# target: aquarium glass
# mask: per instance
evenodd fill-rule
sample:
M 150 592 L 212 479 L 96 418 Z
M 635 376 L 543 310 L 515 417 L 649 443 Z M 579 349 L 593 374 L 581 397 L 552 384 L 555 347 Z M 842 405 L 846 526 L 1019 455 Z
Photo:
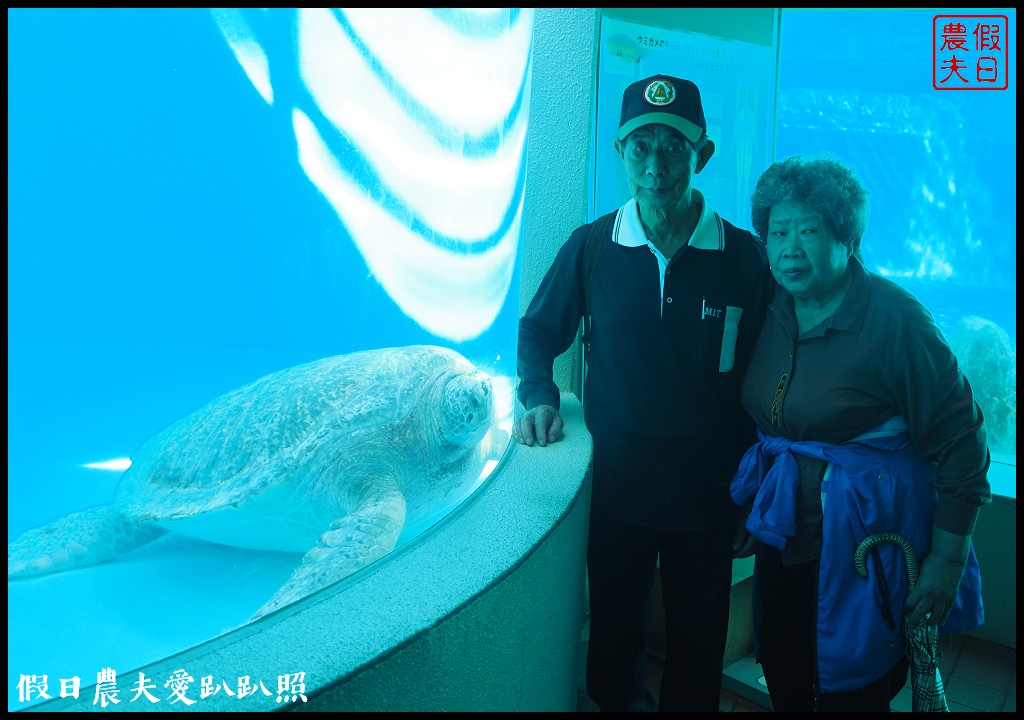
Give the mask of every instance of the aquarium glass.
M 984 412 L 993 462 L 990 478 L 995 493 L 1015 498 L 1016 456 L 1016 15 L 1015 9 L 970 10 L 968 18 L 935 19 L 957 11 L 922 10 L 822 11 L 782 10 L 781 23 L 775 159 L 801 153 L 832 152 L 854 167 L 871 193 L 871 216 L 862 247 L 868 267 L 907 287 L 929 308 L 954 350 Z M 963 26 L 960 57 L 969 63 L 957 71 L 974 89 L 949 90 L 943 81 L 953 69 L 942 51 L 960 40 L 951 22 Z M 986 32 L 1008 26 L 1009 36 Z
M 363 483 L 345 496 L 381 535 L 381 553 L 397 552 L 471 496 L 499 464 L 510 438 L 519 300 L 520 255 L 533 19 L 531 9 L 8 9 L 8 543 L 23 533 L 93 507 L 112 506 L 132 461 L 162 451 L 174 458 L 176 477 L 153 473 L 130 494 L 165 493 L 145 510 L 161 522 L 210 512 L 196 533 L 171 532 L 127 552 L 110 540 L 110 527 L 73 519 L 37 541 L 55 557 L 90 534 L 117 554 L 108 562 L 9 582 L 9 710 L 60 697 L 64 678 L 92 687 L 105 667 L 128 672 L 246 624 L 304 561 L 303 538 L 288 523 L 303 513 L 310 524 L 324 522 L 324 498 L 290 476 L 306 474 L 320 483 Z M 455 353 L 488 377 L 487 402 L 452 391 L 428 396 L 420 360 L 385 350 L 433 345 Z M 329 358 L 385 349 L 373 358 L 394 364 L 390 375 L 368 380 L 366 366 L 330 376 L 339 387 L 326 390 L 293 369 Z M 252 528 L 222 535 L 219 530 L 266 490 L 273 491 Z M 231 393 L 233 411 L 189 426 L 189 417 Z M 487 412 L 482 432 L 463 432 L 450 421 L 456 413 Z M 343 418 L 298 432 L 293 425 L 314 415 L 320 402 Z M 229 491 L 194 493 L 182 503 L 177 488 L 221 478 Z M 378 443 L 373 455 L 332 439 L 342 431 Z M 249 383 L 279 372 L 272 401 Z M 122 536 L 134 537 L 137 506 L 126 514 Z M 457 453 L 470 437 L 470 461 Z M 246 547 L 259 534 L 265 547 Z

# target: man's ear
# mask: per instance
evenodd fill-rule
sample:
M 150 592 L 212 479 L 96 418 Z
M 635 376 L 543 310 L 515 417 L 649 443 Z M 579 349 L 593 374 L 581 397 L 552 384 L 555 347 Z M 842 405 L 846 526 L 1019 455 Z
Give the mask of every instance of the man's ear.
M 622 154 L 622 146 L 620 140 L 616 138 L 613 143 L 616 152 L 621 158 Z
M 707 141 L 698 153 L 696 169 L 696 173 L 700 173 L 707 165 L 714 153 L 715 149 L 715 145 L 713 141 L 707 138 Z

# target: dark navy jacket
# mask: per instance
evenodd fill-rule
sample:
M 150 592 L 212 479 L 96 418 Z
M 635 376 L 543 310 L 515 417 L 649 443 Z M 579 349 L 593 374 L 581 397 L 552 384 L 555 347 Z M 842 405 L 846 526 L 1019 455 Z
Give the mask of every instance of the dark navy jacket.
M 630 200 L 608 226 L 591 286 L 592 342 L 584 391 L 585 419 L 595 445 L 593 504 L 625 521 L 670 528 L 711 528 L 731 520 L 735 511 L 727 486 L 746 448 L 757 439 L 752 424 L 739 402 L 740 381 L 765 310 L 769 275 L 763 247 L 752 234 L 723 221 L 704 201 L 701 218 L 688 246 L 676 253 L 662 276 L 657 255 L 642 231 L 635 202 Z M 577 335 L 583 310 L 583 255 L 590 224 L 576 229 L 557 254 L 520 323 L 518 357 L 519 399 L 528 410 L 540 404 L 559 405 L 559 391 L 552 378 L 553 359 L 569 348 Z

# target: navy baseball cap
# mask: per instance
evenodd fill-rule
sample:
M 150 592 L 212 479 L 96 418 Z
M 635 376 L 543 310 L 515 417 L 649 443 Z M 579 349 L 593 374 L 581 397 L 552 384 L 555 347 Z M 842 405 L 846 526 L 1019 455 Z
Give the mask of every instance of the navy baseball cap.
M 620 142 L 639 127 L 650 124 L 663 124 L 671 127 L 695 144 L 706 131 L 706 124 L 699 90 L 693 82 L 665 75 L 657 75 L 631 83 L 624 91 L 618 136 Z

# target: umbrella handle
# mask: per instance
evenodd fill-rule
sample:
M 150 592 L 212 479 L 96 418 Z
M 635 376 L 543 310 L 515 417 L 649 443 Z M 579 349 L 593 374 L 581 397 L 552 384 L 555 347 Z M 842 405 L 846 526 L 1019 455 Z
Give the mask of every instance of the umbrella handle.
M 865 559 L 866 555 L 874 545 L 881 543 L 893 543 L 903 549 L 905 556 L 910 588 L 914 587 L 917 583 L 919 572 L 919 565 L 916 553 L 909 540 L 901 535 L 889 532 L 882 532 L 867 536 L 858 544 L 854 554 L 854 566 L 859 575 L 866 578 L 868 574 Z

